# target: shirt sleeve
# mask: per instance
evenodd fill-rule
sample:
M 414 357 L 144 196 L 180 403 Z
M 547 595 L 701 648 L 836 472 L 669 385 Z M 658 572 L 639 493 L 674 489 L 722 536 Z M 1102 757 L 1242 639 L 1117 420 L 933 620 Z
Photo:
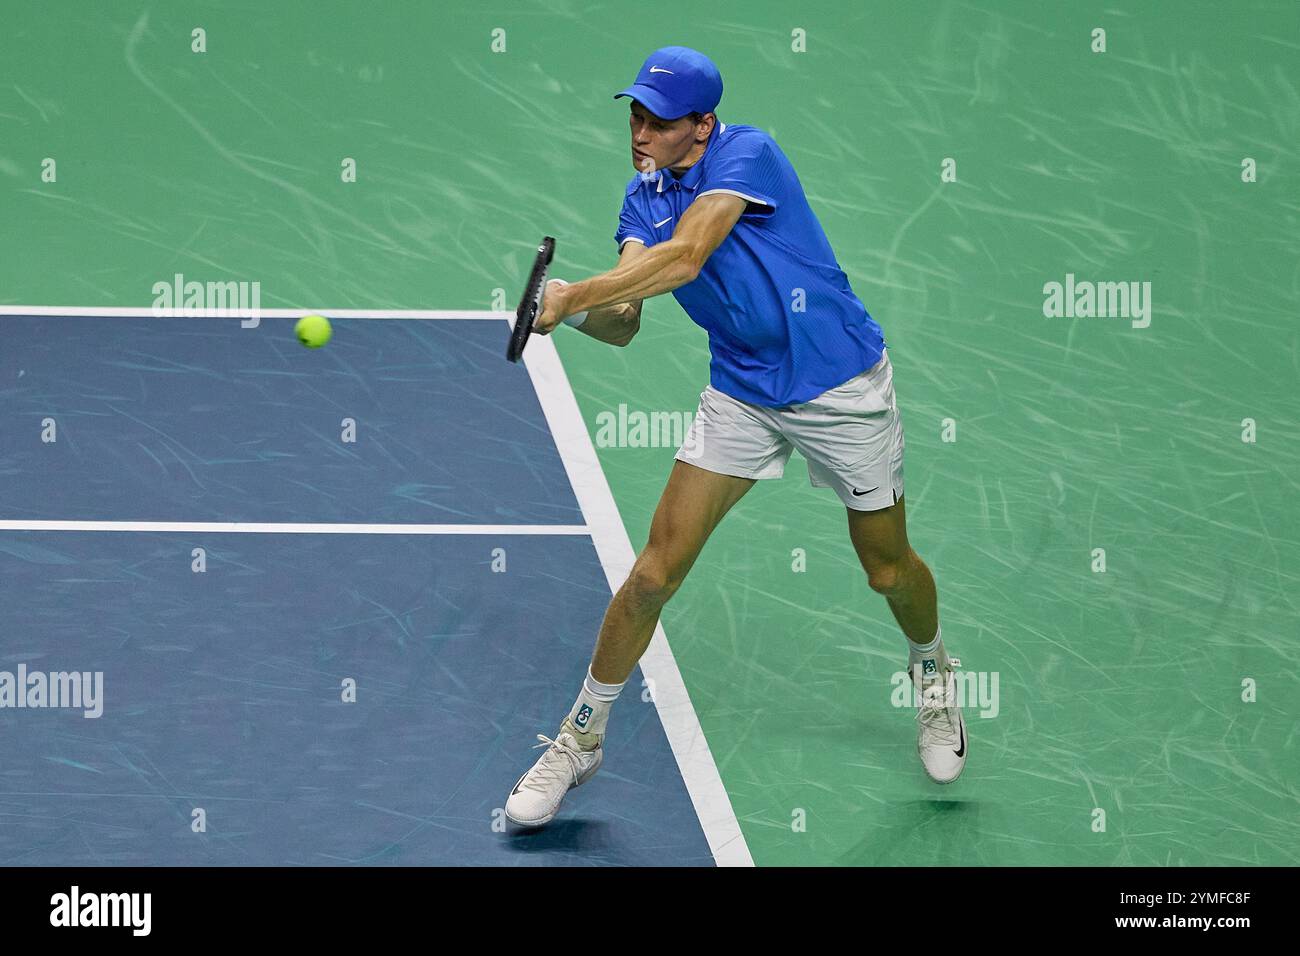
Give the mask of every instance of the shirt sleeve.
M 697 190 L 697 198 L 712 193 L 725 193 L 739 196 L 753 203 L 770 208 L 754 212 L 766 212 L 780 207 L 783 180 L 781 167 L 775 144 L 763 133 L 755 131 L 744 135 L 737 135 L 720 148 L 716 156 L 712 157 Z
M 648 227 L 640 215 L 635 199 L 635 181 L 629 188 L 623 203 L 615 236 L 615 240 L 620 252 L 627 241 L 638 241 L 647 246 L 651 246 L 656 243 L 654 230 Z

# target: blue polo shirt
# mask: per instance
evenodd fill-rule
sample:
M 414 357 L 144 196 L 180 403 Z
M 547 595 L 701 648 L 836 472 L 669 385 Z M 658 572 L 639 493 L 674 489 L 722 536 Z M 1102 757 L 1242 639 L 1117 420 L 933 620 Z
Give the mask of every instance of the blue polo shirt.
M 700 196 L 723 191 L 745 198 L 750 205 L 695 279 L 672 293 L 691 319 L 709 333 L 712 385 L 723 393 L 752 404 L 775 407 L 804 402 L 876 365 L 885 347 L 882 331 L 852 290 L 789 160 L 766 132 L 751 126 L 717 123 L 701 158 L 679 178 L 664 169 L 645 180 L 639 172 L 628 184 L 615 238 L 621 252 L 624 242 L 638 241 L 650 246 L 669 240 L 688 205 Z

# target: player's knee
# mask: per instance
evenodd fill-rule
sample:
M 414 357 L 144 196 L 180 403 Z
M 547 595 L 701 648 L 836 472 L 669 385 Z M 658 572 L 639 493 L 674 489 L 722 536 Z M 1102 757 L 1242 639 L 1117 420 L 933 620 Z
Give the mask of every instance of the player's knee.
M 897 594 L 904 586 L 907 570 L 906 558 L 895 561 L 875 564 L 868 570 L 869 586 L 878 593 L 887 596 Z
M 639 604 L 652 607 L 665 605 L 682 584 L 683 576 L 675 572 L 669 563 L 657 557 L 643 554 L 634 564 L 626 585 L 630 592 L 629 596 Z

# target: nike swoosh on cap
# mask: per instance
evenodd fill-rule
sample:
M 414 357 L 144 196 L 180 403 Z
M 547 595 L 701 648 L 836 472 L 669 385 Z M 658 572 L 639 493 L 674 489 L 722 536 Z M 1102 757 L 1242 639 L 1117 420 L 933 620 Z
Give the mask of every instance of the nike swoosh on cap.
M 665 69 L 659 68 L 656 66 L 652 66 L 649 72 L 654 73 L 658 72 L 672 75 L 676 75 L 673 72 Z

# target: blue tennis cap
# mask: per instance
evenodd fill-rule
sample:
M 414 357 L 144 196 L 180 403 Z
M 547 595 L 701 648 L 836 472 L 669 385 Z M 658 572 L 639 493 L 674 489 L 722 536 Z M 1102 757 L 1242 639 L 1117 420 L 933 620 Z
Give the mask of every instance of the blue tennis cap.
M 630 97 L 640 102 L 653 114 L 663 119 L 674 120 L 694 112 L 704 113 L 713 112 L 722 98 L 723 84 L 719 70 L 707 56 L 695 50 L 680 46 L 669 46 L 654 51 L 644 62 L 634 84 L 613 97 Z

